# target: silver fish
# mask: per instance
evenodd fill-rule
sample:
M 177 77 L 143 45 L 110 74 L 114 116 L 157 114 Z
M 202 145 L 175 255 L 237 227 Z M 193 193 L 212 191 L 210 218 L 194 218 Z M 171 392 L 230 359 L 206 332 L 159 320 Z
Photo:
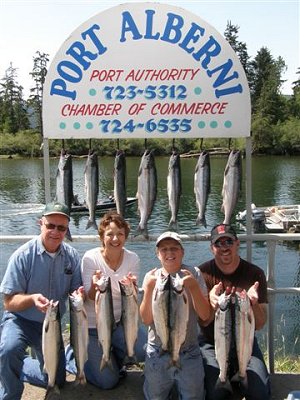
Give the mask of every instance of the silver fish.
M 218 299 L 219 306 L 215 314 L 214 328 L 215 348 L 216 358 L 219 365 L 220 370 L 219 379 L 222 384 L 228 381 L 228 376 L 227 378 L 229 361 L 231 341 L 232 339 L 232 328 L 231 305 L 231 294 L 227 295 L 224 293 L 219 296 L 219 301 Z
M 66 151 L 62 148 L 56 175 L 56 201 L 63 204 L 67 205 L 70 213 L 71 209 L 74 199 L 73 188 L 73 175 L 72 162 L 72 158 L 71 154 L 66 153 Z M 69 228 L 68 229 L 66 235 L 67 239 L 72 241 L 72 237 Z
M 198 211 L 198 215 L 196 221 L 196 225 L 202 225 L 207 228 L 207 224 L 205 216 L 206 207 L 208 198 L 210 191 L 210 161 L 209 152 L 203 151 L 199 156 L 196 166 L 195 170 L 194 179 L 194 190 Z
M 125 154 L 122 150 L 118 150 L 115 158 L 114 167 L 114 198 L 116 203 L 116 207 L 117 211 L 121 216 L 125 217 L 125 210 L 127 197 L 126 192 L 126 161 Z
M 180 155 L 175 152 L 174 151 L 170 158 L 169 162 L 167 182 L 167 190 L 169 202 L 169 207 L 171 211 L 171 218 L 169 224 L 170 229 L 177 229 L 177 215 L 178 213 L 181 194 L 182 189 L 181 184 L 181 174 L 180 159 Z
M 48 375 L 48 379 L 47 392 L 54 388 L 55 384 L 56 375 L 58 367 L 60 350 L 62 345 L 61 325 L 59 307 L 59 302 L 51 300 L 46 312 L 45 318 L 43 323 L 42 334 L 42 349 L 44 361 L 44 370 Z
M 246 379 L 246 369 L 248 365 L 252 353 L 254 337 L 255 325 L 255 321 L 253 312 L 250 300 L 245 290 L 241 292 L 236 292 L 235 297 L 235 333 L 236 347 L 238 359 L 239 369 L 239 378 L 242 380 Z
M 124 330 L 127 352 L 127 356 L 124 361 L 125 364 L 132 363 L 136 362 L 134 347 L 137 339 L 138 334 L 139 318 L 139 309 L 137 293 L 137 288 L 131 280 L 127 280 L 129 281 L 123 282 L 119 281 L 121 291 L 122 299 L 122 315 L 121 320 Z
M 225 215 L 223 223 L 226 224 L 230 224 L 231 217 L 234 209 L 235 208 L 241 191 L 242 181 L 242 169 L 241 152 L 238 150 L 232 150 L 229 155 L 224 174 L 222 193 L 223 201 L 222 205 L 221 210 Z
M 111 282 L 110 277 L 101 277 L 97 283 L 98 287 L 95 300 L 96 324 L 97 331 L 98 335 L 98 339 L 99 343 L 102 348 L 103 353 L 100 365 L 100 372 L 107 366 L 113 370 L 111 358 L 111 341 L 113 329 L 115 325 L 113 310 L 113 304 L 111 286 Z
M 71 212 L 71 207 L 74 199 L 73 188 L 73 177 L 72 162 L 72 158 L 71 154 L 65 153 L 67 152 L 62 148 L 56 175 L 56 201 L 63 204 L 67 205 Z
M 162 351 L 169 351 L 169 339 L 170 335 L 169 326 L 169 306 L 170 298 L 171 282 L 171 278 L 169 274 L 167 277 L 162 276 L 161 271 L 159 271 L 156 282 L 153 292 L 152 297 L 152 307 L 153 319 L 156 332 L 161 341 L 161 345 Z
M 171 365 L 180 368 L 179 355 L 181 347 L 185 340 L 187 331 L 189 316 L 189 304 L 186 292 L 183 285 L 183 281 L 177 273 L 176 276 L 171 278 L 170 305 L 169 317 L 170 333 L 171 361 Z
M 83 295 L 79 294 L 69 295 L 70 313 L 70 343 L 73 349 L 74 353 L 77 370 L 77 374 L 76 379 L 80 384 L 85 384 L 86 380 L 84 370 L 84 366 L 88 358 L 88 321 L 86 311 L 84 305 Z
M 87 207 L 89 211 L 89 219 L 86 228 L 87 229 L 92 226 L 97 230 L 96 217 L 96 208 L 98 196 L 99 186 L 99 178 L 98 159 L 97 154 L 91 150 L 88 155 L 84 173 L 85 179 L 85 200 Z
M 157 190 L 157 175 L 154 156 L 152 151 L 146 150 L 143 155 L 141 161 L 139 169 L 138 178 L 138 184 L 137 193 L 136 197 L 138 198 L 138 208 L 140 216 L 140 220 L 137 231 L 138 234 L 142 234 L 146 237 L 148 237 L 147 222 L 152 212 L 156 198 Z

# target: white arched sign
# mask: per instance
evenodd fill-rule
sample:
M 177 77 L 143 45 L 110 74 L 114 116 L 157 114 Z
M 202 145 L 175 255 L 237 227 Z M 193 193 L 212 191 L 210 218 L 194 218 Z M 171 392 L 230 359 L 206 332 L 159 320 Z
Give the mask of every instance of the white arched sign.
M 64 139 L 71 138 L 146 138 L 245 137 L 250 136 L 250 126 L 251 112 L 249 88 L 243 68 L 236 54 L 221 34 L 199 17 L 181 8 L 157 3 L 135 3 L 119 5 L 98 14 L 79 26 L 62 45 L 51 64 L 45 81 L 43 100 L 43 113 L 44 137 Z

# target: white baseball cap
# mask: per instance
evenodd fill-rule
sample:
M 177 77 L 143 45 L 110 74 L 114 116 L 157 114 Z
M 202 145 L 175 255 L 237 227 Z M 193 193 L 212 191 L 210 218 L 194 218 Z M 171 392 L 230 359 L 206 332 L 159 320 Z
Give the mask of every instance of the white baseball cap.
M 156 248 L 162 240 L 167 239 L 172 239 L 176 241 L 183 247 L 181 238 L 180 237 L 176 232 L 170 231 L 166 231 L 168 232 L 165 232 L 158 237 L 156 241 Z

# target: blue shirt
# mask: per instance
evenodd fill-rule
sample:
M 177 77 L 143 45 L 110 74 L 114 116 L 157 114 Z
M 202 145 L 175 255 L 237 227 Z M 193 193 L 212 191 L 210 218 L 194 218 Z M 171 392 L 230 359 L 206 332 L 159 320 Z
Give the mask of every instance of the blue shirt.
M 40 293 L 48 299 L 60 302 L 60 312 L 62 316 L 66 310 L 66 301 L 68 294 L 72 292 L 82 285 L 80 266 L 80 259 L 78 251 L 63 241 L 54 258 L 47 253 L 42 243 L 40 235 L 23 245 L 13 253 L 8 262 L 8 265 L 0 287 L 0 292 L 4 294 L 11 295 L 19 293 L 30 294 Z M 45 315 L 34 306 L 22 311 L 15 312 L 13 313 L 32 321 L 43 322 Z

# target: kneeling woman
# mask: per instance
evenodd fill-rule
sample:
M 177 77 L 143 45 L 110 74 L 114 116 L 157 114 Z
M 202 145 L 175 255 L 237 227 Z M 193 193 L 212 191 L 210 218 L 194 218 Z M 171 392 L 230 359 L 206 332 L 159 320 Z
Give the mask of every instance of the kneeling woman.
M 87 251 L 82 258 L 82 276 L 86 297 L 85 306 L 88 317 L 89 332 L 88 359 L 84 368 L 87 381 L 103 389 L 109 389 L 116 386 L 124 370 L 122 368 L 127 354 L 124 327 L 121 320 L 122 312 L 122 296 L 119 281 L 133 282 L 136 286 L 138 282 L 140 266 L 140 260 L 137 254 L 129 250 L 124 247 L 125 243 L 130 231 L 130 226 L 120 215 L 115 212 L 111 212 L 104 215 L 100 223 L 98 232 L 102 246 Z M 99 342 L 98 338 L 95 305 L 96 292 L 99 288 L 99 283 L 104 281 L 110 278 L 111 286 L 113 309 L 113 316 L 114 322 L 110 339 L 111 341 L 109 358 L 109 362 L 104 362 L 103 354 L 106 350 Z M 146 331 L 141 325 L 138 330 L 138 334 L 134 349 L 135 357 L 138 362 L 144 361 L 144 346 L 146 342 Z M 76 369 L 71 347 L 66 350 L 67 366 L 67 370 L 72 373 L 76 373 Z

